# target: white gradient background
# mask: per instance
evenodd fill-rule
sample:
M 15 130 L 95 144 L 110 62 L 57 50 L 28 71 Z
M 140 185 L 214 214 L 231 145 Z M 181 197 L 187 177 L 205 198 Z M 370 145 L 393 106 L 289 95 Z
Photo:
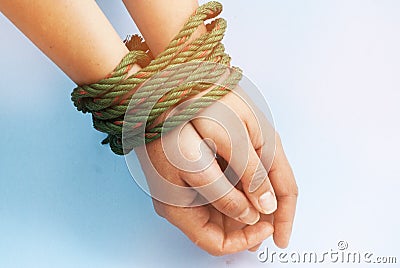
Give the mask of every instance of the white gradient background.
M 224 42 L 234 61 L 259 87 L 269 101 L 289 159 L 294 169 L 300 190 L 296 220 L 289 250 L 314 250 L 320 252 L 335 249 L 338 240 L 347 240 L 350 250 L 369 251 L 381 256 L 400 256 L 399 206 L 400 170 L 400 104 L 400 0 L 362 0 L 292 1 L 222 1 L 224 8 L 223 17 L 228 19 L 228 31 Z M 259 263 L 255 253 L 244 253 L 223 257 L 212 257 L 197 248 L 179 230 L 154 214 L 150 198 L 138 188 L 129 173 L 123 158 L 113 155 L 107 147 L 99 145 L 103 135 L 92 128 L 90 117 L 75 110 L 70 100 L 73 83 L 0 14 L 0 124 L 0 268 L 33 267 L 47 268 L 86 267 L 281 267 L 277 264 Z M 137 31 L 120 1 L 98 1 L 122 37 Z M 263 245 L 275 250 L 270 238 Z M 293 267 L 311 267 L 297 264 Z

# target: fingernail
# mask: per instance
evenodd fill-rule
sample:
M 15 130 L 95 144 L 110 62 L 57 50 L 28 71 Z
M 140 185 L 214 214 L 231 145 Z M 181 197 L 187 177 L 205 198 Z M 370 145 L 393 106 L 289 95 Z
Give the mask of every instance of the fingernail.
M 265 214 L 270 214 L 274 212 L 276 210 L 277 206 L 277 202 L 275 197 L 273 193 L 269 191 L 259 197 L 259 204 L 261 208 Z
M 248 208 L 246 208 L 246 209 L 239 217 L 239 219 L 240 221 L 249 225 L 253 225 L 259 221 L 260 217 L 260 216 L 257 210 Z

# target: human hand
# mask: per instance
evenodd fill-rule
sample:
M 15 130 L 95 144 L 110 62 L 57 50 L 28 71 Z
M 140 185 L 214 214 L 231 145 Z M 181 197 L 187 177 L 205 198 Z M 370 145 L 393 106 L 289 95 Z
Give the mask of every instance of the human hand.
M 246 250 L 255 251 L 265 239 L 272 235 L 273 231 L 273 227 L 270 221 L 265 220 L 259 221 L 253 225 L 247 225 L 237 221 L 223 214 L 213 206 L 209 204 L 195 207 L 180 207 L 169 205 L 153 199 L 153 205 L 158 214 L 166 219 L 172 224 L 178 228 L 190 239 L 198 246 L 212 255 L 217 256 L 236 253 Z
M 246 132 L 235 131 L 235 135 L 228 135 L 224 129 L 218 129 L 224 125 L 231 125 L 238 126 L 231 117 L 227 117 L 228 113 L 221 113 L 221 108 L 214 105 L 206 109 L 201 116 L 184 126 L 180 131 L 179 142 L 168 140 L 158 140 L 146 145 L 151 161 L 147 161 L 142 157 L 144 152 L 137 151 L 147 177 L 153 179 L 150 188 L 157 192 L 161 191 L 166 195 L 179 196 L 179 205 L 184 206 L 191 206 L 199 196 L 196 191 L 189 191 L 174 193 L 158 185 L 160 176 L 177 185 L 198 187 L 204 185 L 210 184 L 222 176 L 224 182 L 228 182 L 214 158 L 211 165 L 199 172 L 188 172 L 187 168 L 179 169 L 170 163 L 175 161 L 173 155 L 168 158 L 166 151 L 178 151 L 193 162 L 203 157 L 203 163 L 199 165 L 204 165 L 204 155 L 209 155 L 208 162 L 216 152 L 228 160 L 235 173 L 242 174 L 240 184 L 247 197 L 260 212 L 268 214 L 274 211 L 276 204 L 273 200 L 267 203 L 266 209 L 261 206 L 259 200 L 262 195 L 268 191 L 274 192 L 271 184 L 277 184 L 278 210 L 274 213 L 275 219 L 275 228 L 274 239 L 276 244 L 281 247 L 285 247 L 289 240 L 296 202 L 297 188 L 289 165 L 284 154 L 279 138 L 277 144 L 277 154 L 270 171 L 271 183 L 269 180 L 267 170 L 272 163 L 275 133 L 262 115 L 256 110 L 246 108 L 247 102 L 233 94 L 229 94 L 219 101 L 229 108 L 235 107 L 239 111 L 238 116 L 241 122 L 245 124 Z M 218 188 L 201 189 L 200 193 L 211 201 L 223 196 L 212 204 L 229 218 L 212 208 L 213 213 L 206 213 L 204 209 L 210 212 L 211 207 L 206 205 L 192 209 L 188 209 L 164 204 L 158 201 L 154 203 L 157 212 L 179 228 L 190 238 L 194 241 L 203 241 L 208 235 L 201 224 L 206 219 L 213 224 L 216 213 L 227 224 L 218 229 L 219 233 L 234 233 L 253 232 L 254 228 L 249 230 L 247 224 L 251 224 L 258 220 L 258 213 L 254 213 L 254 209 L 241 192 L 234 188 L 226 195 L 227 184 L 219 184 Z M 199 243 L 199 246 L 213 254 L 223 254 L 227 252 L 235 252 L 247 249 L 255 250 L 258 246 L 251 242 L 240 242 L 232 248 L 221 251 L 221 246 L 228 242 L 220 242 L 216 244 Z M 201 143 L 202 138 L 212 140 L 217 147 L 212 150 L 197 149 Z M 196 210 L 205 217 L 196 222 L 191 214 Z M 263 214 L 264 227 L 270 226 L 271 218 Z M 235 153 L 232 154 L 232 142 L 228 138 L 237 139 Z M 268 237 L 268 232 L 258 238 L 263 237 L 258 244 Z M 246 219 L 239 216 L 248 210 Z M 232 224 L 228 222 L 236 222 L 228 217 L 234 218 L 240 221 Z M 246 140 L 251 143 L 250 147 L 244 145 Z M 193 125 L 197 126 L 197 130 L 202 137 L 193 129 Z M 209 115 L 217 121 L 206 119 Z M 169 150 L 161 144 L 172 146 Z M 185 224 L 188 224 L 194 228 L 185 228 Z M 223 123 L 219 126 L 215 125 L 216 121 Z M 237 171 L 244 167 L 243 174 Z M 215 118 L 217 113 L 224 116 Z M 149 168 L 149 162 L 155 169 Z M 263 127 L 260 129 L 260 119 Z M 259 157 L 264 161 L 260 162 Z
M 225 159 L 230 159 L 229 165 L 238 174 L 238 168 L 243 160 L 244 155 L 248 154 L 248 161 L 243 175 L 240 179 L 240 187 L 254 206 L 259 211 L 265 215 L 273 213 L 273 217 L 266 217 L 262 215 L 261 219 L 273 222 L 274 228 L 274 241 L 277 246 L 283 248 L 287 247 L 290 237 L 294 219 L 298 190 L 291 167 L 285 155 L 280 137 L 275 131 L 264 115 L 240 87 L 218 100 L 219 105 L 213 105 L 202 111 L 198 117 L 192 121 L 196 130 L 203 139 L 212 139 L 218 146 L 216 152 Z M 228 133 L 224 130 L 224 126 L 232 125 L 232 112 L 231 116 L 221 111 L 221 104 L 234 112 L 241 121 L 246 131 L 246 136 Z M 276 196 L 277 202 L 272 198 L 262 205 L 263 197 L 269 192 Z M 234 147 L 230 146 L 232 139 L 241 139 L 242 143 L 238 142 L 239 146 Z M 219 121 L 204 119 L 217 116 Z M 245 146 L 249 142 L 251 146 Z M 238 228 L 243 227 L 238 224 Z
M 155 140 L 144 147 L 139 147 L 135 149 L 140 161 L 153 197 L 153 202 L 156 212 L 181 230 L 196 244 L 211 254 L 216 255 L 230 254 L 252 248 L 259 244 L 272 234 L 273 230 L 271 223 L 264 221 L 259 221 L 259 214 L 241 191 L 232 186 L 220 168 L 214 157 L 214 152 L 206 146 L 197 151 L 202 140 L 195 130 L 192 124 L 188 123 L 180 129 L 174 130 L 162 139 Z M 192 174 L 187 168 L 178 168 L 173 165 L 175 159 L 168 159 L 168 148 L 163 148 L 163 143 L 174 146 L 175 132 L 179 132 L 179 148 L 174 147 L 174 152 L 179 152 L 185 157 L 193 161 L 194 165 L 201 169 L 205 160 L 212 160 L 206 168 Z M 211 185 L 211 187 L 200 189 L 201 195 L 196 191 L 185 187 L 190 186 L 201 186 L 204 185 Z M 233 228 L 233 218 L 242 224 L 240 228 Z M 178 185 L 184 188 L 169 187 Z M 165 180 L 173 184 L 165 184 Z M 213 185 L 216 180 L 220 183 Z M 195 162 L 200 158 L 204 160 Z M 208 200 L 202 200 L 205 196 Z

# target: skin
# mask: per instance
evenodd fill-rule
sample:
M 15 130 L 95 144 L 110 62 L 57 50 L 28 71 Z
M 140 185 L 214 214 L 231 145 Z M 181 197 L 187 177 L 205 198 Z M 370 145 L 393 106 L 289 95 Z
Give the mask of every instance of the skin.
M 267 175 L 265 169 L 261 173 L 265 175 L 261 182 L 261 186 L 254 192 L 249 192 L 249 186 L 254 175 L 258 169 L 263 169 L 262 165 L 258 165 L 261 159 L 265 166 L 269 166 L 267 156 L 262 157 L 262 148 L 265 142 L 258 131 L 258 123 L 241 99 L 235 98 L 233 94 L 229 94 L 221 100 L 228 106 L 240 113 L 240 117 L 248 127 L 248 137 L 254 148 L 248 152 L 250 161 L 245 173 L 241 180 L 244 187 L 243 192 L 255 208 L 262 214 L 260 218 L 271 222 L 271 217 L 267 215 L 273 212 L 274 238 L 276 245 L 282 248 L 287 247 L 291 233 L 295 212 L 298 190 L 290 165 L 285 155 L 279 135 L 276 132 L 276 149 L 275 158 Z M 147 42 L 154 55 L 159 54 L 179 31 L 188 18 L 198 6 L 197 1 L 163 0 L 123 0 L 125 5 Z M 227 136 L 221 135 L 222 131 L 216 131 L 216 127 L 208 120 L 196 119 L 190 123 L 202 138 L 211 138 L 217 145 L 219 149 L 218 153 L 226 159 L 230 159 L 232 150 L 228 145 L 229 141 Z M 214 205 L 220 212 L 237 220 L 238 210 L 244 211 L 245 209 L 242 204 L 246 204 L 246 201 L 239 201 L 242 197 L 235 188 L 228 199 L 239 200 L 231 211 L 222 209 L 218 205 Z M 267 210 L 261 208 L 258 201 L 260 196 L 270 190 L 277 198 L 277 205 L 272 202 Z M 159 202 L 155 202 L 155 206 L 160 215 L 177 225 L 175 218 L 170 216 L 170 210 L 178 210 L 183 208 L 171 208 Z M 174 180 L 174 183 L 185 185 L 186 184 L 193 185 L 194 179 L 187 174 L 180 174 L 181 181 Z M 245 227 L 245 222 L 229 224 L 235 229 Z M 205 27 L 201 25 L 194 36 L 198 36 L 205 31 Z M 152 151 L 161 144 L 151 143 L 147 151 Z M 164 161 L 155 156 L 153 164 Z M 170 174 L 165 174 L 163 178 L 177 178 Z M 187 236 L 192 237 L 193 230 L 187 230 Z M 187 146 L 197 147 L 198 143 L 194 142 Z M 254 250 L 258 246 L 246 248 Z M 169 173 L 174 173 L 171 169 L 167 169 Z M 260 120 L 264 116 L 260 116 L 256 119 Z M 220 253 L 220 247 L 215 250 Z M 209 252 L 216 249 L 210 248 Z M 210 180 L 202 183 L 207 184 Z M 213 221 L 210 216 L 209 222 Z M 193 132 L 191 136 L 196 137 Z M 185 217 L 183 213 L 180 218 Z M 191 220 L 187 216 L 187 221 Z
M 19 0 L 2 0 L 0 3 L 0 11 L 16 26 L 41 50 L 75 82 L 78 84 L 84 84 L 96 82 L 107 74 L 111 72 L 120 61 L 122 57 L 128 53 L 127 48 L 122 44 L 120 38 L 95 2 L 90 0 L 77 1 L 73 0 L 63 0 L 57 1 L 45 0 L 41 1 Z
M 297 188 L 292 171 L 286 158 L 278 135 L 276 154 L 270 171 L 256 172 L 264 167 L 258 163 L 263 160 L 262 147 L 265 141 L 256 139 L 260 137 L 252 113 L 244 112 L 239 115 L 247 127 L 249 142 L 253 145 L 251 150 L 247 152 L 252 161 L 241 180 L 241 184 L 225 196 L 211 204 L 193 208 L 186 208 L 171 206 L 154 200 L 154 206 L 157 213 L 165 218 L 180 229 L 195 243 L 212 255 L 222 255 L 242 251 L 246 249 L 254 250 L 263 241 L 273 233 L 275 242 L 280 247 L 287 247 L 290 235 L 296 206 Z M 77 84 L 86 84 L 96 82 L 111 72 L 128 51 L 113 28 L 95 2 L 90 0 L 61 0 L 56 2 L 48 0 L 1 0 L 0 11 L 12 21 L 21 31 Z M 147 42 L 154 55 L 160 53 L 197 7 L 197 1 L 164 0 L 130 1 L 124 2 Z M 146 145 L 152 162 L 161 164 L 162 176 L 177 184 L 192 185 L 200 182 L 207 185 L 210 174 L 222 173 L 220 166 L 215 162 L 206 174 L 199 174 L 194 177 L 173 168 L 169 168 L 159 140 Z M 190 154 L 202 139 L 209 137 L 215 140 L 219 154 L 226 158 L 232 151 L 227 144 L 226 137 L 216 135 L 209 132 L 212 127 L 207 120 L 196 120 L 186 125 L 181 142 Z M 273 197 L 266 211 L 259 204 L 259 198 L 267 191 L 273 193 Z M 258 179 L 262 185 L 253 193 L 248 189 L 255 174 L 264 174 Z M 241 100 L 226 96 L 225 100 L 228 106 L 233 108 L 240 104 Z M 197 32 L 197 36 L 206 30 L 201 26 Z M 131 71 L 137 71 L 141 67 L 135 66 Z M 273 212 L 273 225 L 271 216 L 265 214 Z

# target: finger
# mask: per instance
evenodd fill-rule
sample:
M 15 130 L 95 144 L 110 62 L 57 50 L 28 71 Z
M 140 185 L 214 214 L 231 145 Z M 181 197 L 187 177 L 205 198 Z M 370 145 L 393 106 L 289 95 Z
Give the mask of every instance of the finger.
M 273 222 L 273 214 L 262 214 L 260 217 L 260 221 L 262 221 L 270 223 L 272 226 Z M 259 244 L 254 247 L 249 249 L 249 251 L 254 252 L 258 250 L 261 245 L 261 243 Z
M 179 143 L 179 147 L 183 157 L 190 164 L 190 168 L 186 168 L 188 165 L 181 169 L 179 173 L 181 179 L 191 186 L 205 198 L 210 203 L 217 209 L 226 215 L 237 220 L 249 225 L 256 223 L 259 219 L 259 213 L 251 204 L 243 193 L 235 188 L 225 176 L 214 157 L 214 153 L 208 146 L 202 147 L 196 151 L 194 139 L 201 141 L 200 137 L 194 129 L 192 125 L 188 124 L 181 132 Z M 210 165 L 207 161 L 211 161 Z
M 277 202 L 272 184 L 270 182 L 267 171 L 266 171 L 253 147 L 249 147 L 249 161 L 241 180 L 243 187 L 244 191 L 249 199 L 256 208 L 261 212 L 265 214 L 271 214 L 276 210 L 277 206 Z M 254 190 L 254 185 L 258 185 L 256 186 Z
M 227 232 L 240 229 L 243 229 L 246 225 L 231 218 L 227 217 L 225 217 L 224 220 L 224 225 L 225 229 Z M 260 220 L 267 221 L 272 224 L 272 215 L 263 215 L 265 214 L 261 215 Z M 258 250 L 261 245 L 261 243 L 247 250 L 251 251 L 249 252 L 254 252 Z M 243 190 L 242 186 L 241 188 L 241 184 L 240 181 L 236 187 L 236 188 L 240 190 Z
M 243 229 L 227 233 L 222 245 L 225 250 L 230 254 L 254 247 L 256 245 L 261 243 L 270 236 L 273 232 L 273 226 L 266 222 L 258 222 L 257 224 L 243 228 Z
M 277 200 L 277 209 L 274 214 L 274 225 L 275 229 L 274 236 L 274 240 L 277 245 L 282 248 L 287 246 L 291 233 L 295 213 L 298 190 L 293 173 L 287 160 L 282 147 L 281 142 L 272 125 L 263 114 L 252 102 L 243 91 L 242 89 L 237 90 L 244 101 L 238 101 L 234 99 L 240 95 L 229 94 L 220 100 L 235 103 L 235 107 L 238 109 L 239 115 L 245 123 L 253 146 L 256 150 L 257 154 L 261 160 L 264 167 L 269 173 L 270 180 L 275 192 Z M 227 100 L 229 96 L 232 100 Z
M 243 108 L 242 117 L 246 124 L 252 144 L 267 171 L 277 199 L 277 209 L 274 214 L 274 240 L 277 246 L 282 248 L 287 247 L 291 234 L 295 212 L 298 193 L 298 188 L 290 165 L 284 153 L 281 141 L 271 124 L 264 115 L 255 105 L 251 105 L 251 101 L 242 91 L 240 96 L 245 96 L 247 102 L 251 108 L 251 112 L 252 116 L 243 116 L 245 108 Z
M 229 166 L 234 170 L 237 175 L 240 175 L 240 180 L 242 183 L 245 194 L 257 210 L 263 213 L 268 214 L 272 213 L 276 210 L 277 204 L 273 188 L 269 180 L 267 171 L 265 169 L 252 145 L 245 126 L 242 124 L 236 128 L 236 132 L 228 133 L 224 129 L 223 125 L 232 125 L 231 118 L 219 118 L 218 122 L 201 118 L 197 118 L 193 123 L 196 129 L 203 139 L 213 140 L 216 145 L 217 154 L 221 156 L 226 160 L 229 160 Z M 233 152 L 232 148 L 236 150 Z
M 258 212 L 251 204 L 244 194 L 233 186 L 225 176 L 221 170 L 215 159 L 210 166 L 200 172 L 194 173 L 182 173 L 181 178 L 191 186 L 195 188 L 206 200 L 210 201 L 215 208 L 224 214 L 243 223 L 252 225 L 258 221 L 260 216 Z
M 298 190 L 292 170 L 284 153 L 280 138 L 275 131 L 272 125 L 260 110 L 255 105 L 251 105 L 251 101 L 242 91 L 239 96 L 244 96 L 248 105 L 247 108 L 251 108 L 251 114 L 254 116 L 244 116 L 249 112 L 245 112 L 245 108 L 241 109 L 241 115 L 243 120 L 246 124 L 253 146 L 267 171 L 269 172 L 270 180 L 275 191 L 276 197 L 278 202 L 277 209 L 274 214 L 274 240 L 277 245 L 282 248 L 287 247 L 292 230 L 298 193 Z M 258 129 L 262 131 L 253 131 Z
M 247 225 L 234 219 L 226 216 L 224 214 L 223 221 L 223 226 L 225 230 L 225 231 L 229 232 L 237 230 L 242 229 Z
M 210 212 L 206 206 L 191 208 L 185 208 L 169 206 L 167 210 L 166 219 L 176 226 L 182 231 L 197 245 L 211 254 L 217 256 L 236 253 L 251 248 L 260 243 L 270 236 L 273 232 L 273 228 L 271 224 L 267 222 L 260 222 L 254 225 L 245 227 L 244 229 L 227 232 L 217 224 L 209 221 L 210 216 Z
M 277 147 L 275 156 L 269 175 L 270 179 L 275 191 L 278 202 L 278 207 L 274 214 L 274 220 L 273 222 L 275 230 L 273 237 L 276 245 L 281 248 L 287 247 L 291 234 L 295 213 L 298 193 L 298 189 L 293 172 L 284 153 L 281 142 L 279 137 L 277 137 Z
M 259 243 L 259 244 L 249 249 L 247 249 L 251 252 L 256 252 L 262 244 L 263 243 Z
M 224 227 L 226 232 L 229 232 L 242 229 L 246 227 L 246 225 L 231 218 L 227 217 L 225 217 L 224 220 Z M 247 250 L 254 252 L 260 247 L 261 243 Z M 272 226 L 272 223 L 271 224 Z

